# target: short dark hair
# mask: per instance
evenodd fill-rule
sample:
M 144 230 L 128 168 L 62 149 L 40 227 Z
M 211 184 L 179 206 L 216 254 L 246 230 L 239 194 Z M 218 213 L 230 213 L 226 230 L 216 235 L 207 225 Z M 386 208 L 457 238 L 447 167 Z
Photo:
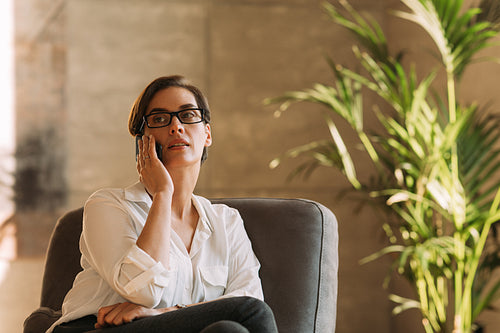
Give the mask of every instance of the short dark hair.
M 204 123 L 209 124 L 211 119 L 209 106 L 207 100 L 200 89 L 191 84 L 186 78 L 180 75 L 173 75 L 171 76 L 166 76 L 160 77 L 152 81 L 140 94 L 135 101 L 130 111 L 128 122 L 128 127 L 130 134 L 134 136 L 141 135 L 140 129 L 148 106 L 156 93 L 161 90 L 171 87 L 180 87 L 186 89 L 192 93 L 195 98 L 198 107 L 204 110 Z M 203 149 L 202 162 L 206 160 L 207 156 L 207 147 Z

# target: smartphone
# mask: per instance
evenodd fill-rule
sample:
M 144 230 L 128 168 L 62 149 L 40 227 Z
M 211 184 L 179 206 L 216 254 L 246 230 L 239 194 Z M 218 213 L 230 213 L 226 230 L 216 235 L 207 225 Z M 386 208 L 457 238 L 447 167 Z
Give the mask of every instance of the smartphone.
M 157 156 L 160 161 L 162 161 L 162 145 L 158 143 L 156 143 L 155 146 Z M 135 143 L 136 141 L 136 162 L 139 152 L 139 148 L 138 141 L 141 140 L 142 136 L 141 135 L 137 135 L 136 138 Z

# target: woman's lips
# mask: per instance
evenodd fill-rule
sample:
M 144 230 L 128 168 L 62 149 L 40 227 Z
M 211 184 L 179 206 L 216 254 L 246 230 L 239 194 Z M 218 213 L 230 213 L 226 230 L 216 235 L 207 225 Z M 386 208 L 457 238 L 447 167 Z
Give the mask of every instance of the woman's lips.
M 168 148 L 173 148 L 186 147 L 190 145 L 186 142 L 182 140 L 177 141 L 177 140 L 170 143 L 169 142 Z

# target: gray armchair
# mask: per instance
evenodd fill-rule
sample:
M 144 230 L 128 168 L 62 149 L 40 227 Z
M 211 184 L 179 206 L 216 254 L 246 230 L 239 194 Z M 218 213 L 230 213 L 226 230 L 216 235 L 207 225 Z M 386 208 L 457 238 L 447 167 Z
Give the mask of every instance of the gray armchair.
M 333 213 L 322 205 L 315 202 L 301 199 L 282 199 L 237 198 L 211 200 L 216 203 L 224 203 L 239 210 L 245 223 L 245 227 L 250 238 L 255 252 L 262 265 L 260 273 L 264 291 L 265 300 L 273 309 L 280 333 L 296 332 L 301 333 L 331 333 L 335 332 L 337 299 L 338 243 L 337 222 Z M 42 333 L 59 317 L 63 298 L 72 285 L 75 275 L 81 270 L 79 246 L 83 208 L 69 212 L 60 218 L 55 227 L 48 250 L 43 279 L 40 307 L 33 312 L 24 322 L 24 333 Z

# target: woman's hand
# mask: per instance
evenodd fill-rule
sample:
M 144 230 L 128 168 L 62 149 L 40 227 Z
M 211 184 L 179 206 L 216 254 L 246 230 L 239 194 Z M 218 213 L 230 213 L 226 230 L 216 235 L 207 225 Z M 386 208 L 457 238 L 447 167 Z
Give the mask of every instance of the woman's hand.
M 165 308 L 161 309 L 153 309 L 149 308 L 129 302 L 125 302 L 103 307 L 99 309 L 95 326 L 96 329 L 112 326 L 117 326 L 132 322 L 134 320 L 141 318 L 153 316 L 163 313 L 176 310 L 176 307 Z
M 168 269 L 170 266 L 170 257 L 171 213 L 171 207 L 174 190 L 173 181 L 166 168 L 156 155 L 155 140 L 153 136 L 144 136 L 138 141 L 139 151 L 137 162 L 137 168 L 140 180 L 151 197 L 153 202 L 150 208 L 146 222 L 136 242 L 137 246 L 146 252 L 154 259 L 161 262 Z
M 172 194 L 174 189 L 172 180 L 170 175 L 162 162 L 158 159 L 155 148 L 155 138 L 151 135 L 147 136 L 143 136 L 141 140 L 139 140 L 139 153 L 136 165 L 140 180 L 150 195 L 153 196 L 158 193 L 164 192 Z

